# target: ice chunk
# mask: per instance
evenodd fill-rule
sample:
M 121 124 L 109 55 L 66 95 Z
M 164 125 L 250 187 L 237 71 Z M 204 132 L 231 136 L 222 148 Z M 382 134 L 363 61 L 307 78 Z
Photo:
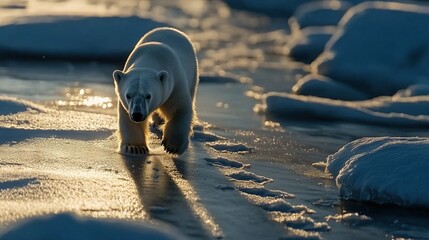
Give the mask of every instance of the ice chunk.
M 420 5 L 385 2 L 366 2 L 350 9 L 340 23 L 339 29 L 327 44 L 324 52 L 312 64 L 312 68 L 319 74 L 352 86 L 365 92 L 372 96 L 392 95 L 399 90 L 406 88 L 411 85 L 423 82 L 429 83 L 427 76 L 429 67 L 429 33 L 427 29 L 429 22 L 429 7 Z
M 0 26 L 0 57 L 5 58 L 14 58 L 61 59 L 78 59 L 119 61 L 123 61 L 133 48 L 139 39 L 147 32 L 157 27 L 166 26 L 166 24 L 134 16 L 130 17 L 93 17 L 71 16 L 30 16 L 26 17 L 17 17 Z
M 340 188 L 341 197 L 345 199 L 350 199 L 362 201 L 370 201 L 382 204 L 395 204 L 410 207 L 429 207 L 429 193 L 426 188 L 429 184 L 429 178 L 427 174 L 427 169 L 429 169 L 429 138 L 384 137 L 382 138 L 365 138 L 354 141 L 346 145 L 336 153 L 328 157 L 328 162 L 327 169 L 336 179 L 337 186 Z

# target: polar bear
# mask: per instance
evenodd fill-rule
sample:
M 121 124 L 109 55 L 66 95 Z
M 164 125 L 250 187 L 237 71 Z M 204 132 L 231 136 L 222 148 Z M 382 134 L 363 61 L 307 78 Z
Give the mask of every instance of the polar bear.
M 199 79 L 198 64 L 195 51 L 189 38 L 182 32 L 173 28 L 162 27 L 154 29 L 143 36 L 129 56 L 122 71 L 114 70 L 113 75 L 118 102 L 119 142 L 118 153 L 129 155 L 149 154 L 149 149 L 147 144 L 149 133 L 148 121 L 154 112 L 162 118 L 165 123 L 163 130 L 162 144 L 166 153 L 177 154 L 182 154 L 188 147 L 194 121 L 196 117 L 195 110 L 195 96 Z

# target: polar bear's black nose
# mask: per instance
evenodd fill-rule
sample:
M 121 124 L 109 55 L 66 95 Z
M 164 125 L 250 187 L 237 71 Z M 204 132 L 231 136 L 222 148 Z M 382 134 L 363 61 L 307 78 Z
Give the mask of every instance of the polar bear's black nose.
M 138 122 L 140 122 L 144 120 L 144 117 L 142 113 L 136 112 L 138 113 L 132 113 L 132 117 L 131 115 L 133 121 Z

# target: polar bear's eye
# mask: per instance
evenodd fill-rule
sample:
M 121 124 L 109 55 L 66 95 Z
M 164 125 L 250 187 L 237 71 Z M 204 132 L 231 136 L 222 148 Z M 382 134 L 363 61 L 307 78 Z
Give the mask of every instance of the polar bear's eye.
M 145 99 L 146 98 L 148 100 L 152 99 L 151 98 L 151 95 L 146 95 Z
M 132 97 L 128 94 L 126 94 L 126 98 L 129 99 Z

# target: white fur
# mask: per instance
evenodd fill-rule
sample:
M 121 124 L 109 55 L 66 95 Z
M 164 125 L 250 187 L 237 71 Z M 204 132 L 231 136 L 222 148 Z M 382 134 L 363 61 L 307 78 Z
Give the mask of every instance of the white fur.
M 198 65 L 195 52 L 189 39 L 184 33 L 172 28 L 157 28 L 148 33 L 139 41 L 127 60 L 123 71 L 115 70 L 113 74 L 116 93 L 118 97 L 119 143 L 118 151 L 122 154 L 148 154 L 147 144 L 148 132 L 148 119 L 155 110 L 165 121 L 163 132 L 162 144 L 168 153 L 181 154 L 187 149 L 195 116 L 195 95 L 198 82 Z M 146 119 L 140 123 L 132 120 L 141 119 Z

